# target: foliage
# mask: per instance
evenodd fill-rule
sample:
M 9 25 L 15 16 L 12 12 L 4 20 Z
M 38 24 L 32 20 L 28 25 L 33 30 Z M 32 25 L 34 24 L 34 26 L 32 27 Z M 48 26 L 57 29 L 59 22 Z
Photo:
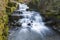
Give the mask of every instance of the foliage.
M 5 7 L 7 6 L 8 0 L 0 0 L 0 40 L 7 40 L 8 34 L 8 28 L 9 30 L 8 25 L 8 16 L 5 10 L 6 10 Z
M 7 40 L 8 30 L 8 16 L 5 12 L 4 14 L 4 10 L 3 13 L 1 10 L 0 12 L 0 40 Z
M 18 5 L 16 3 L 12 2 L 9 1 L 6 8 L 6 12 L 8 13 L 9 16 L 13 11 L 15 11 Z

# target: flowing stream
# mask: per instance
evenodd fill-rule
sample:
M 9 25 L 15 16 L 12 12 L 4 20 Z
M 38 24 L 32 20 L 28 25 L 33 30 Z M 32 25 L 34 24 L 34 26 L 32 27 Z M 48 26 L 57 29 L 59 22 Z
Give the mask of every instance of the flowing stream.
M 16 9 L 16 11 L 22 12 L 18 14 L 17 12 L 16 15 L 19 16 L 24 17 L 20 19 L 19 19 L 17 23 L 21 24 L 21 27 L 17 28 L 19 29 L 13 32 L 13 33 L 9 35 L 9 40 L 46 40 L 47 37 L 53 35 L 54 31 L 52 29 L 47 27 L 46 25 L 45 27 L 45 23 L 43 21 L 41 16 L 39 12 L 33 11 L 28 11 L 26 10 L 30 8 L 25 4 L 23 4 L 19 3 L 19 7 L 17 11 Z M 12 15 L 13 15 L 13 14 L 12 13 Z

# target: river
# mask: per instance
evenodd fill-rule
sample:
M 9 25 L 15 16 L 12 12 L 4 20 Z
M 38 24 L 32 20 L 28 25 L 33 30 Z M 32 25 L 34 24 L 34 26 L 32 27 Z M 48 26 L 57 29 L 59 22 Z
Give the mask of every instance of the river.
M 11 34 L 9 34 L 9 37 L 8 40 L 59 40 L 60 35 L 57 33 L 54 30 L 46 26 L 45 23 L 43 22 L 43 20 L 39 12 L 32 10 L 32 11 L 30 11 L 29 10 L 27 11 L 27 9 L 29 9 L 29 7 L 25 3 L 24 4 L 18 3 L 19 4 L 19 8 L 16 11 L 21 12 L 21 13 L 18 14 L 18 13 L 15 13 L 16 15 L 15 16 L 17 15 L 17 16 L 22 16 L 23 18 L 20 19 L 17 21 L 18 24 L 21 24 L 21 26 L 18 28 L 18 30 L 15 30 L 15 31 L 11 32 Z M 12 15 L 14 15 L 12 14 Z M 11 31 L 12 31 L 12 30 Z M 58 35 L 59 35 L 59 36 Z

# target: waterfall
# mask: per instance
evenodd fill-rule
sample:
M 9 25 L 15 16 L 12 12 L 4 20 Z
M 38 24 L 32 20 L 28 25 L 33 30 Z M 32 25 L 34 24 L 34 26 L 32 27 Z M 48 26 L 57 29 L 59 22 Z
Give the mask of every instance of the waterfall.
M 30 8 L 25 4 L 23 4 L 19 3 L 19 9 L 15 11 L 23 12 L 21 14 L 17 14 L 23 17 L 22 19 L 19 19 L 17 23 L 21 24 L 21 27 L 17 30 L 15 34 L 12 34 L 16 36 L 10 38 L 9 40 L 45 40 L 45 36 L 48 35 L 52 34 L 51 29 L 49 29 L 46 25 L 45 27 L 45 23 L 43 21 L 41 16 L 39 12 L 33 11 L 25 11 Z

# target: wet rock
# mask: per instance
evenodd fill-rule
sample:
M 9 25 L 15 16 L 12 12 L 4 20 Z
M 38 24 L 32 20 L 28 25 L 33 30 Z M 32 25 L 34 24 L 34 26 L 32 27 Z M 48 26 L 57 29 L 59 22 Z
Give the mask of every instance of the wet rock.
M 18 11 L 14 11 L 13 14 L 22 14 L 22 12 Z
M 28 23 L 29 26 L 31 26 L 31 23 Z
M 12 30 L 12 28 L 21 27 L 21 25 L 22 24 L 18 23 L 18 20 L 23 18 L 23 16 L 19 15 L 23 13 L 19 11 L 14 11 L 9 17 L 9 25 Z

